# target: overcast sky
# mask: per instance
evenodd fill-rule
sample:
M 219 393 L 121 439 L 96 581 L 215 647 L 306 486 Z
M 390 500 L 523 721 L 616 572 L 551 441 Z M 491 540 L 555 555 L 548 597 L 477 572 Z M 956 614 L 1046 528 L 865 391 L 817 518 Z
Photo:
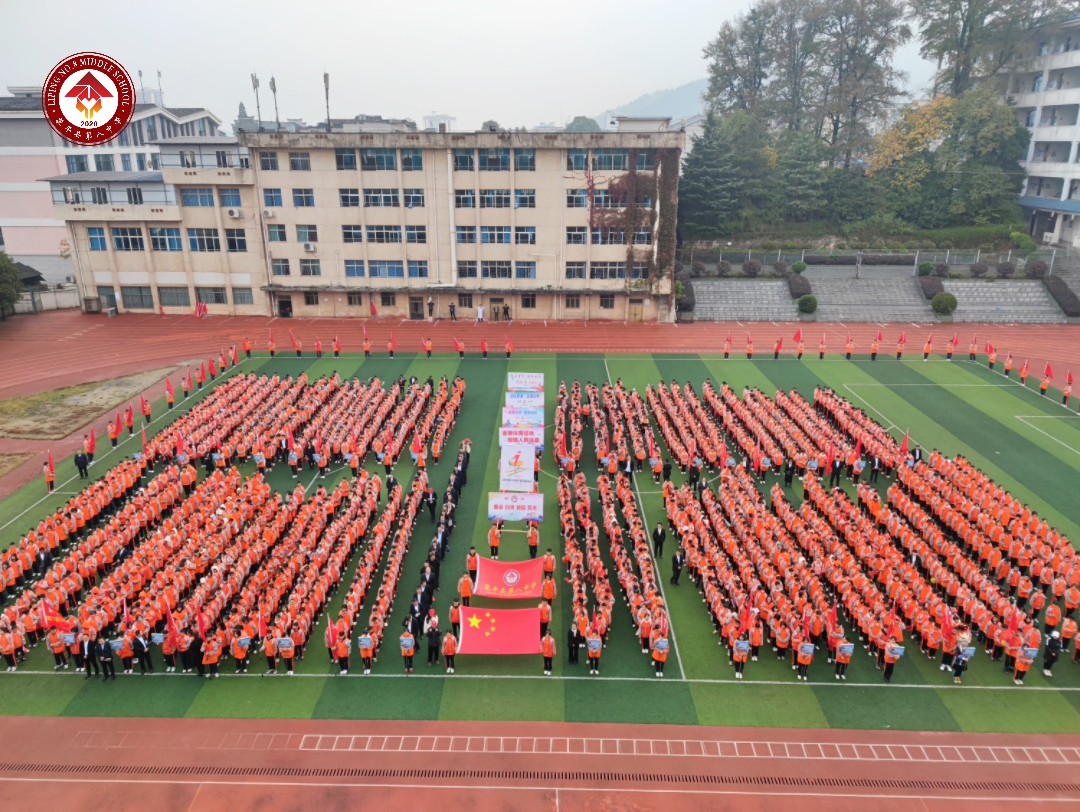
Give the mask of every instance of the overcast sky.
M 595 115 L 645 94 L 698 79 L 706 74 L 701 50 L 723 22 L 749 5 L 749 0 L 542 0 L 533 4 L 490 0 L 373 2 L 193 0 L 147 3 L 1 1 L 5 43 L 0 52 L 0 81 L 4 85 L 41 85 L 49 69 L 69 54 L 89 49 L 118 59 L 136 79 L 140 68 L 148 85 L 156 85 L 156 71 L 161 71 L 166 106 L 207 107 L 220 118 L 229 133 L 240 101 L 256 114 L 250 72 L 258 72 L 263 118 L 273 120 L 273 102 L 267 86 L 271 74 L 276 77 L 281 118 L 302 118 L 312 124 L 325 119 L 322 72 L 331 73 L 330 114 L 341 119 L 362 113 L 417 120 L 434 111 L 456 116 L 458 130 L 474 129 L 491 117 L 504 126 L 534 126 L 541 122 L 561 122 L 576 114 Z M 901 64 L 911 74 L 915 91 L 928 81 L 931 70 L 911 44 L 903 51 Z

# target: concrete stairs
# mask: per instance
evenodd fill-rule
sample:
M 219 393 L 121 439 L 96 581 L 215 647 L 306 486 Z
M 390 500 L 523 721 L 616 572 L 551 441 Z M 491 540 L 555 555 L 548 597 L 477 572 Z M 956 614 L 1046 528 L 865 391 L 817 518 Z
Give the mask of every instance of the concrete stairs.
M 783 280 L 703 279 L 692 279 L 696 300 L 694 318 L 699 321 L 796 321 L 798 317 L 796 301 L 791 298 L 787 282 Z
M 1037 280 L 947 280 L 942 280 L 944 289 L 956 296 L 959 305 L 953 315 L 954 321 L 971 322 L 1041 323 L 1066 323 L 1066 318 L 1046 289 L 1043 283 Z
M 860 279 L 820 278 L 811 280 L 814 295 L 818 298 L 817 321 L 822 322 L 862 322 L 879 323 L 930 322 L 934 320 L 934 316 L 915 278 L 908 276 L 895 278 L 866 278 Z

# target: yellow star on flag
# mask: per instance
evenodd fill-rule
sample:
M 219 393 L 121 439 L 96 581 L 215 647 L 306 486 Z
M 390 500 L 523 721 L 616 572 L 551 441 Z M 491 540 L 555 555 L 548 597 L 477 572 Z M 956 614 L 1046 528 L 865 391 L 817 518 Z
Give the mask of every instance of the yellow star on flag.
M 470 627 L 476 628 L 480 628 L 480 619 L 478 615 L 474 615 L 469 618 Z

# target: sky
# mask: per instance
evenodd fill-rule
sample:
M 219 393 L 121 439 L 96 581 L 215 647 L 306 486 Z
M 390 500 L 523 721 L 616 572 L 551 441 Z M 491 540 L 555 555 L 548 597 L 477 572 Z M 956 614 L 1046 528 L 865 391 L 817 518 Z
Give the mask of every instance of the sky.
M 562 123 L 576 115 L 595 115 L 645 94 L 698 79 L 706 74 L 702 50 L 724 21 L 744 10 L 751 0 L 545 0 L 529 3 L 483 0 L 380 2 L 186 0 L 181 3 L 23 2 L 0 0 L 4 45 L 0 52 L 0 87 L 42 84 L 50 68 L 72 53 L 91 50 L 107 54 L 125 66 L 138 84 L 137 70 L 152 87 L 160 69 L 166 106 L 209 108 L 229 133 L 240 101 L 255 115 L 251 73 L 258 73 L 263 119 L 273 120 L 273 103 L 267 83 L 275 75 L 281 119 L 302 118 L 310 124 L 325 120 L 323 71 L 330 72 L 330 116 L 347 119 L 359 113 L 420 120 L 434 111 L 456 116 L 455 130 L 472 130 L 491 118 L 506 126 L 534 126 L 542 122 Z M 928 81 L 933 68 L 920 59 L 914 43 L 901 52 L 899 62 L 912 76 L 913 92 Z

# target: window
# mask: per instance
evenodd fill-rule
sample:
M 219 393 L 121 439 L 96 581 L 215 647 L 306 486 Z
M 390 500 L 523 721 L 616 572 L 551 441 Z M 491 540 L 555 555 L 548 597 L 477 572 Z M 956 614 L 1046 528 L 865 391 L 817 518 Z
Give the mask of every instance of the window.
M 401 230 L 400 226 L 369 226 L 367 228 L 367 241 L 370 243 L 401 243 L 402 239 Z
M 276 152 L 268 152 L 264 151 L 260 153 L 260 168 L 264 171 L 274 171 L 278 170 L 278 156 Z
M 586 169 L 588 153 L 588 149 L 569 149 L 567 152 L 567 162 L 566 169 L 572 171 L 583 171 Z
M 117 305 L 115 290 L 112 286 L 98 286 L 97 289 L 98 296 L 103 299 L 103 303 L 106 308 L 115 308 Z
M 339 198 L 341 207 L 360 207 L 360 198 L 359 189 L 339 189 Z
M 118 144 L 121 146 L 130 146 L 130 139 L 128 135 L 126 128 L 124 131 L 122 131 L 118 139 Z
M 421 171 L 423 168 L 423 154 L 421 149 L 415 148 L 401 148 L 401 167 L 402 171 Z
M 404 265 L 402 261 L 372 260 L 369 263 L 369 276 L 375 278 L 404 278 Z
M 601 309 L 614 309 L 614 294 L 601 294 L 599 298 L 599 305 Z
M 347 297 L 348 305 L 353 306 L 358 306 L 363 304 L 363 298 L 361 293 L 357 292 L 348 292 Z
M 88 156 L 84 155 L 66 155 L 67 173 L 88 172 Z
M 306 242 L 310 243 L 314 243 L 318 242 L 317 225 L 297 225 L 297 241 L 302 243 Z
M 403 189 L 404 204 L 406 208 L 419 208 L 424 207 L 425 203 L 424 193 L 424 189 Z
M 421 244 L 426 244 L 426 226 L 405 226 L 406 243 Z
M 511 262 L 507 261 L 481 261 L 481 274 L 482 278 L 498 279 L 511 279 Z
M 536 195 L 534 189 L 520 189 L 515 191 L 515 208 L 536 208 Z
M 362 260 L 345 260 L 345 271 L 346 277 L 355 278 L 365 276 L 364 263 Z
M 188 207 L 214 207 L 214 201 L 213 190 L 210 188 L 183 188 L 181 191 L 181 197 L 182 205 Z
M 107 251 L 107 244 L 103 227 L 89 227 L 87 230 L 90 246 L 90 250 L 95 251 Z
M 127 200 L 129 205 L 143 205 L 143 190 L 139 187 L 127 187 L 126 192 Z
M 399 193 L 397 189 L 364 189 L 364 207 L 399 207 Z
M 536 294 L 533 293 L 521 294 L 521 307 L 524 309 L 536 309 Z
M 319 305 L 319 293 L 316 291 L 309 291 L 304 294 L 305 301 L 305 305 L 314 306 Z
M 588 192 L 584 189 L 574 189 L 572 190 L 567 190 L 566 204 L 568 208 L 588 208 Z
M 310 155 L 306 152 L 289 152 L 290 168 L 293 171 L 310 171 Z
M 81 201 L 81 193 L 79 187 L 63 187 L 63 199 L 66 204 L 79 204 Z
M 144 243 L 141 228 L 135 227 L 112 227 L 112 233 L 115 251 L 144 251 Z
M 566 262 L 566 279 L 585 279 L 585 262 L 575 262 Z
M 408 274 L 409 278 L 428 278 L 428 265 L 427 261 L 422 261 L 410 260 L 408 263 Z
M 652 205 L 651 197 L 646 195 L 645 197 L 635 199 L 634 206 L 637 208 L 650 209 Z
M 514 149 L 515 165 L 516 171 L 535 171 L 535 154 L 536 150 L 532 148 Z
M 580 301 L 580 294 L 566 294 L 564 302 L 565 302 L 565 309 L 580 309 L 581 304 Z
M 252 288 L 232 288 L 233 301 L 234 305 L 252 305 L 254 304 Z
M 520 244 L 535 245 L 536 241 L 535 227 L 515 227 L 514 235 L 515 239 L 515 244 Z
M 307 188 L 302 188 L 298 189 L 294 188 L 292 192 L 294 207 L 314 207 L 314 196 L 313 189 Z
M 624 279 L 626 270 L 626 262 L 591 262 L 589 278 L 602 280 L 607 279 Z
M 336 162 L 336 166 L 337 170 L 347 170 L 356 169 L 356 154 L 355 149 L 349 148 L 335 148 Z
M 638 150 L 636 157 L 636 169 L 640 171 L 650 171 L 655 169 L 654 156 L 654 151 L 650 149 Z
M 267 207 L 278 207 L 282 206 L 282 196 L 280 188 L 272 188 L 268 189 L 264 189 L 264 205 Z
M 486 149 L 482 148 L 478 150 L 478 157 L 479 169 L 482 171 L 509 171 L 510 167 L 510 150 L 507 148 L 498 148 Z
M 510 226 L 480 226 L 481 244 L 510 244 Z
M 515 264 L 515 278 L 520 279 L 536 279 L 536 261 L 517 261 Z
M 342 225 L 343 238 L 343 242 L 348 243 L 361 243 L 363 240 L 363 227 L 358 225 Z
M 593 151 L 592 166 L 594 170 L 601 170 L 624 171 L 629 169 L 629 149 L 597 149 Z
M 110 172 L 114 171 L 114 165 L 113 156 L 110 154 L 99 154 L 94 156 L 95 162 L 95 170 L 101 172 Z
M 145 154 L 140 153 L 136 155 L 136 167 L 138 171 L 144 171 L 147 169 L 147 165 L 146 158 Z
M 207 228 L 189 228 L 187 231 L 189 239 L 189 247 L 192 252 L 215 252 L 220 251 L 220 243 L 217 229 Z
M 396 294 L 383 292 L 381 295 L 381 305 L 387 307 L 396 306 Z
M 455 190 L 455 208 L 475 208 L 475 190 Z
M 145 309 L 154 310 L 154 303 L 151 288 L 147 286 L 121 286 L 120 290 L 124 308 L 127 309 Z
M 159 304 L 168 307 L 186 307 L 190 306 L 190 300 L 189 289 L 186 287 L 160 287 L 157 288 Z
M 269 242 L 287 242 L 286 227 L 284 224 L 271 224 L 267 226 L 268 232 L 268 238 Z
M 605 228 L 592 229 L 592 237 L 591 241 L 593 245 L 619 245 L 626 244 L 625 229 Z
M 109 202 L 108 192 L 106 187 L 93 187 L 90 189 L 91 195 L 91 203 L 98 205 L 107 205 Z
M 191 150 L 183 150 L 179 152 L 180 164 L 182 168 L 196 168 L 196 163 L 195 152 Z
M 239 207 L 241 203 L 240 193 L 238 188 L 220 188 L 219 193 L 220 206 L 225 207 Z
M 287 276 L 291 275 L 290 263 L 289 259 L 272 259 L 272 276 Z
M 314 259 L 302 259 L 300 262 L 300 275 L 309 277 L 316 276 L 321 276 L 321 267 L 320 260 Z
M 631 279 L 647 279 L 649 275 L 649 263 L 645 262 L 633 262 L 631 269 Z
M 160 163 L 159 156 L 155 154 L 150 154 L 147 158 L 147 163 L 148 169 L 157 170 L 161 168 Z
M 473 294 L 469 293 L 458 293 L 458 302 L 457 306 L 460 308 L 473 308 Z
M 458 261 L 458 274 L 459 278 L 477 278 L 477 261 Z
M 474 162 L 474 150 L 470 149 L 462 149 L 458 148 L 454 150 L 454 171 L 473 171 L 475 167 Z
M 220 168 L 228 168 L 232 166 L 230 152 L 224 150 L 215 151 L 216 165 Z
M 247 252 L 245 229 L 225 229 L 227 251 L 232 252 Z
M 510 190 L 480 190 L 480 208 L 510 208 Z
M 593 197 L 593 204 L 594 208 L 621 208 L 625 207 L 625 200 L 616 197 L 608 190 L 595 190 Z
M 634 230 L 632 241 L 634 245 L 652 245 L 652 233 L 650 229 L 645 227 Z
M 566 227 L 566 244 L 571 245 L 586 245 L 588 241 L 588 227 Z
M 363 170 L 372 171 L 385 170 L 392 171 L 396 169 L 396 151 L 392 148 L 367 148 L 361 150 L 361 165 Z
M 181 233 L 179 228 L 154 227 L 156 228 L 150 228 L 151 248 L 155 251 L 182 251 L 182 246 Z
M 457 244 L 476 244 L 476 228 L 473 226 L 456 226 L 457 236 Z
M 121 162 L 123 171 L 128 172 L 132 171 L 132 163 L 130 154 L 125 153 L 121 155 Z

